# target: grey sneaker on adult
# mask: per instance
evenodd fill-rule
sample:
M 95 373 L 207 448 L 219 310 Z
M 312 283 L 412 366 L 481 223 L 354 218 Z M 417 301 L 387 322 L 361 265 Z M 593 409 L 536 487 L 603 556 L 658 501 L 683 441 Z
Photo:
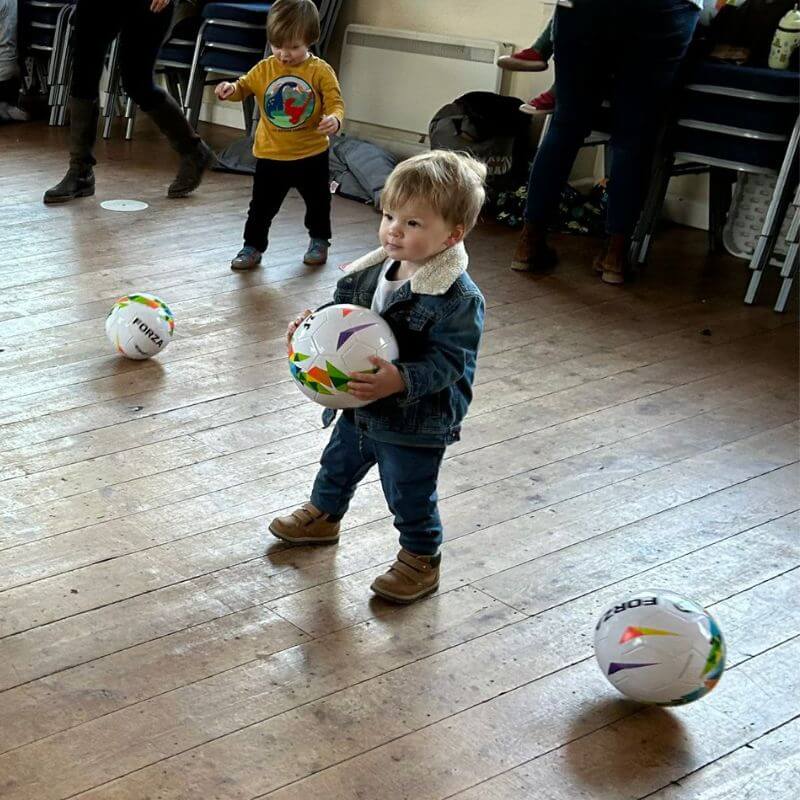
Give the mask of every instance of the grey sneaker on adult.
M 329 244 L 327 240 L 315 238 L 311 238 L 309 244 L 308 248 L 303 258 L 303 262 L 308 265 L 319 265 L 324 264 L 327 260 Z
M 231 269 L 243 271 L 253 269 L 260 265 L 262 258 L 262 252 L 251 246 L 245 245 L 234 258 L 231 262 Z

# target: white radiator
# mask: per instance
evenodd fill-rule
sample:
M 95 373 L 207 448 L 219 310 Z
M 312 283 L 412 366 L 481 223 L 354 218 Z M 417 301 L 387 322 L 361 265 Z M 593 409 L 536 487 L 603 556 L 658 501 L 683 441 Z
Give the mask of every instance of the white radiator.
M 502 73 L 495 63 L 498 56 L 512 51 L 510 44 L 481 39 L 471 39 L 351 24 L 346 29 L 339 72 L 347 120 L 426 136 L 431 118 L 440 107 L 469 91 L 500 92 Z

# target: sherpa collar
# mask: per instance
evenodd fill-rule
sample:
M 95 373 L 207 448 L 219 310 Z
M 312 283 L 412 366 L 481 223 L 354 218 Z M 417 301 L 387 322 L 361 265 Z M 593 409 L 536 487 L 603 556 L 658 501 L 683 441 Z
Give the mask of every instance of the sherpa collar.
M 410 290 L 416 294 L 435 295 L 444 295 L 467 268 L 469 258 L 462 241 L 431 257 L 410 279 Z M 389 257 L 382 246 L 357 259 L 345 266 L 344 271 L 348 274 L 359 272 L 383 262 Z

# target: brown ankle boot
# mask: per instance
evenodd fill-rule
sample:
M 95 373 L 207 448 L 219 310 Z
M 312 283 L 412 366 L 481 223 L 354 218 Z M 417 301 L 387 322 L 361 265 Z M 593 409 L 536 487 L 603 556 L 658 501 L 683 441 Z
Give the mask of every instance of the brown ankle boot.
M 436 591 L 439 586 L 439 570 L 441 555 L 427 556 L 416 555 L 402 548 L 395 561 L 387 572 L 375 579 L 371 586 L 372 591 L 383 599 L 402 604 L 408 604 Z
M 556 264 L 558 259 L 555 251 L 546 244 L 547 227 L 531 223 L 524 223 L 511 264 L 511 269 L 515 271 L 528 272 L 546 272 L 552 269 Z
M 316 544 L 332 544 L 338 542 L 340 524 L 339 520 L 331 521 L 327 513 L 321 511 L 309 502 L 293 511 L 290 515 L 274 519 L 269 526 L 270 532 L 278 538 L 290 543 L 299 545 Z
M 621 234 L 611 234 L 605 252 L 594 259 L 594 268 L 596 272 L 600 273 L 603 281 L 613 285 L 622 285 L 625 280 L 627 237 Z

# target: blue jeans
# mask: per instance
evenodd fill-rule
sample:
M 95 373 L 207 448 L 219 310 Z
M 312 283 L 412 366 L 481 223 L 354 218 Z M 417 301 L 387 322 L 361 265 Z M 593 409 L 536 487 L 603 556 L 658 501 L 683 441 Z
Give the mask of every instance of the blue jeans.
M 587 135 L 604 96 L 612 101 L 611 155 L 607 227 L 610 234 L 631 234 L 638 218 L 646 189 L 660 117 L 698 20 L 699 8 L 686 0 L 575 0 L 574 8 L 557 7 L 554 22 L 556 109 L 549 129 L 537 153 L 530 175 L 525 216 L 528 222 L 543 225 L 551 221 L 578 150 Z
M 377 464 L 386 501 L 394 517 L 394 523 L 400 534 L 400 546 L 416 555 L 433 555 L 437 553 L 442 541 L 442 527 L 438 511 L 437 483 L 439 470 L 444 453 L 444 447 L 416 447 L 382 442 L 370 438 L 356 427 L 346 415 L 342 415 L 334 429 L 330 440 L 323 453 L 310 500 L 318 509 L 336 517 L 344 516 L 359 482 L 373 465 Z

